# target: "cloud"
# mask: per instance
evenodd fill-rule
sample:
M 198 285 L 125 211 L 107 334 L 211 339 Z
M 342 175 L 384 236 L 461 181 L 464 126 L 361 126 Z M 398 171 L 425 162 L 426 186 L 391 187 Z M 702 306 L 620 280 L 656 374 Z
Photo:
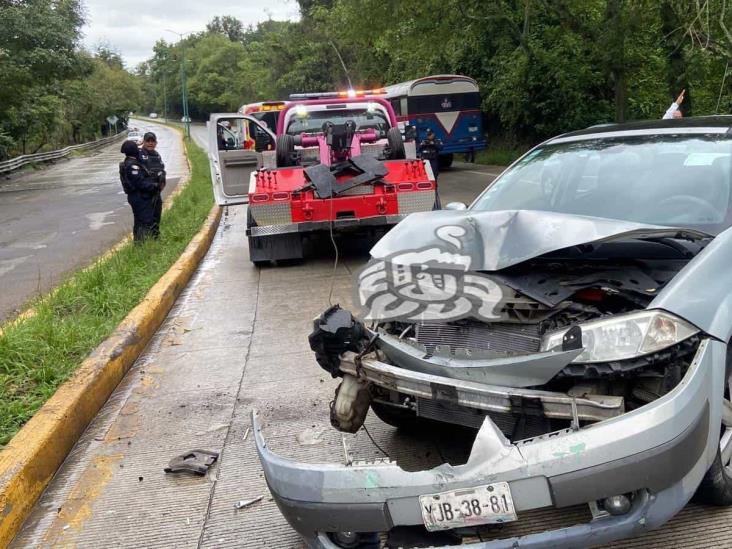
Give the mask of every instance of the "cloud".
M 134 68 L 137 64 L 151 58 L 153 45 L 161 38 L 171 43 L 179 40 L 176 35 L 164 29 L 171 29 L 181 33 L 204 31 L 207 23 L 217 15 L 231 15 L 241 20 L 245 27 L 268 19 L 283 20 L 297 20 L 300 14 L 296 0 L 220 0 L 213 5 L 196 0 L 161 0 L 154 2 L 139 0 L 129 0 L 123 3 L 116 0 L 85 0 L 87 22 L 83 29 L 83 44 L 91 51 L 97 44 L 107 44 L 121 54 L 128 68 Z

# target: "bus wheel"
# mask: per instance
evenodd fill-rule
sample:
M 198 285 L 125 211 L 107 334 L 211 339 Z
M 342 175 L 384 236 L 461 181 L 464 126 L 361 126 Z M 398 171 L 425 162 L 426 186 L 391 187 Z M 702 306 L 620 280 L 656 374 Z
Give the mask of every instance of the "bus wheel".
M 438 160 L 440 169 L 445 169 L 450 168 L 453 162 L 454 156 L 451 152 L 450 154 L 439 155 Z

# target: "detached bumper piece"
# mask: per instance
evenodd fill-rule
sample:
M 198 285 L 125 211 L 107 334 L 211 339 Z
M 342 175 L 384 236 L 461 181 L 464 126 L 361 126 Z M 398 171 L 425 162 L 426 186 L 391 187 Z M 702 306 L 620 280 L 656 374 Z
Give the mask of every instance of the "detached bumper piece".
M 252 412 L 252 424 L 257 448 L 268 486 L 283 515 L 311 547 L 354 547 L 337 540 L 358 533 L 371 534 L 424 524 L 421 496 L 466 490 L 507 482 L 518 522 L 522 521 L 522 512 L 544 508 L 563 508 L 587 503 L 593 511 L 593 521 L 569 527 L 524 536 L 464 546 L 485 548 L 540 547 L 584 547 L 636 535 L 667 522 L 689 501 L 708 466 L 708 446 L 715 448 L 722 416 L 718 405 L 709 401 L 709 387 L 722 380 L 727 345 L 711 340 L 703 340 L 680 386 L 640 409 L 575 430 L 567 429 L 512 444 L 488 416 L 476 436 L 468 461 L 462 465 L 444 464 L 430 470 L 407 472 L 391 461 L 367 463 L 357 461 L 347 465 L 299 463 L 277 455 L 268 447 L 257 411 Z M 397 390 L 427 391 L 429 376 L 409 371 L 409 378 L 394 375 L 389 381 L 404 385 Z M 364 359 L 355 375 L 376 377 L 391 375 L 388 365 Z M 493 406 L 506 406 L 511 396 L 499 394 L 497 388 L 489 388 L 480 396 Z M 602 413 L 603 407 L 577 399 L 576 406 L 587 414 Z M 631 503 L 615 508 L 597 506 L 606 499 Z M 544 405 L 560 404 L 556 413 L 563 413 L 564 403 L 553 401 L 554 395 L 547 394 Z

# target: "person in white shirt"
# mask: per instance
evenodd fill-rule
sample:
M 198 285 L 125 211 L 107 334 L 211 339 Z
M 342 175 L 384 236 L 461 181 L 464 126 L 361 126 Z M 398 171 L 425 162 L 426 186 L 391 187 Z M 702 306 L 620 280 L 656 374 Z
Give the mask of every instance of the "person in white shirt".
M 680 106 L 684 99 L 685 89 L 683 89 L 675 101 L 671 105 L 667 110 L 661 119 L 666 119 L 683 118 L 683 113 L 679 109 Z

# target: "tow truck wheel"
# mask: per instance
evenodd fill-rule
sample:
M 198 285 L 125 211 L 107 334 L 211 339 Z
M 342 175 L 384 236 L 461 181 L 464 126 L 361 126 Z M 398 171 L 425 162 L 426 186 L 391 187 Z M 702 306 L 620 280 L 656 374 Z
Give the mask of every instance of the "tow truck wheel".
M 440 169 L 447 169 L 451 167 L 455 156 L 451 153 L 449 154 L 443 154 L 438 156 L 438 163 Z
M 400 159 L 405 159 L 406 157 L 404 142 L 401 134 L 399 128 L 394 127 L 389 129 L 387 132 L 387 139 L 390 151 L 389 159 L 393 160 Z
M 287 134 L 276 136 L 276 161 L 277 167 L 288 167 L 294 165 L 293 158 L 295 144 L 294 143 L 294 137 Z
M 697 490 L 697 499 L 704 503 L 722 506 L 732 505 L 732 420 L 723 413 L 723 421 L 720 436 L 720 440 L 715 458 L 711 466 L 705 475 Z M 732 345 L 728 345 L 727 354 L 727 386 L 724 392 L 723 409 L 732 410 L 732 404 L 729 399 L 732 392 Z

